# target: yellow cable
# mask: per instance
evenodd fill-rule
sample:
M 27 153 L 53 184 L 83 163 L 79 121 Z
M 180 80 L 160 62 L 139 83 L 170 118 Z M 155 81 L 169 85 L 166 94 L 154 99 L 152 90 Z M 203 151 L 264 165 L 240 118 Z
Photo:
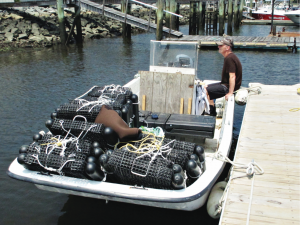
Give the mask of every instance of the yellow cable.
M 295 112 L 300 110 L 300 108 L 293 108 L 288 111 L 292 112 Z

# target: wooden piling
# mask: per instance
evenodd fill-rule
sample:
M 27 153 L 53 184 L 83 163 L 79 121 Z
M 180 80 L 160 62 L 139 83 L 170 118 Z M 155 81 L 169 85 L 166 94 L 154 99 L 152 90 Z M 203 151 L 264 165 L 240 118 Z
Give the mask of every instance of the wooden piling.
M 80 14 L 81 10 L 80 6 L 75 5 L 75 15 L 76 15 L 74 19 L 74 21 L 76 28 L 77 37 L 76 42 L 78 43 L 82 43 L 83 41 L 82 34 L 81 19 Z
M 206 2 L 202 2 L 202 12 L 203 10 L 202 19 L 203 22 L 202 23 L 202 29 L 204 29 L 205 25 L 206 10 Z
M 235 0 L 234 3 L 234 27 L 237 28 L 239 27 L 239 18 L 238 20 L 239 13 L 238 4 L 238 0 Z
M 178 30 L 179 30 L 179 24 L 180 20 L 179 22 L 179 17 L 175 17 L 174 21 L 175 19 L 175 29 Z M 176 14 L 180 14 L 180 3 L 177 3 L 176 6 Z
M 232 20 L 233 14 L 232 16 L 233 8 L 233 0 L 228 0 L 228 18 L 227 29 L 227 33 L 228 35 L 232 35 Z
M 126 14 L 124 20 L 124 22 L 122 24 L 122 34 L 123 38 L 131 38 L 131 25 L 126 23 L 127 13 L 128 15 L 131 11 L 131 3 L 129 3 L 129 0 L 121 0 L 121 11 Z
M 252 9 L 253 7 L 253 0 L 250 0 L 250 5 L 248 6 Z M 249 14 L 251 17 L 252 15 L 252 11 L 253 10 L 248 10 L 250 11 Z M 290 1 L 289 0 L 289 2 L 290 2 Z
M 197 22 L 198 29 L 196 30 L 198 31 L 197 34 L 198 34 L 202 33 L 200 31 L 204 29 L 205 19 L 205 7 L 204 9 L 203 5 L 204 7 L 203 2 L 199 2 L 198 5 L 198 15 L 199 15 L 197 19 L 198 24 Z
M 170 24 L 171 14 L 165 12 L 164 15 L 165 13 L 165 26 L 169 28 L 170 28 Z M 165 9 L 166 11 L 170 11 L 170 0 L 165 0 Z
M 239 13 L 239 24 L 240 24 L 243 18 L 243 9 L 245 4 L 245 0 L 240 0 Z
M 190 8 L 189 23 L 189 34 L 192 35 L 196 35 L 196 2 L 190 2 Z
M 63 0 L 57 0 L 57 9 L 58 17 L 59 27 L 61 43 L 65 44 L 67 39 L 67 36 L 65 28 L 65 22 L 64 13 Z
M 176 0 L 170 0 L 170 12 L 176 13 L 176 7 L 177 3 L 176 5 Z M 176 17 L 170 14 L 170 28 L 174 30 L 176 29 L 175 18 Z
M 157 23 L 156 36 L 156 40 L 160 41 L 161 39 L 162 41 L 163 35 L 162 29 L 163 27 L 163 14 L 164 0 L 157 0 L 157 9 L 156 13 Z
M 225 1 L 223 0 L 219 0 L 218 4 L 219 2 L 219 34 L 221 37 L 224 33 L 225 19 Z

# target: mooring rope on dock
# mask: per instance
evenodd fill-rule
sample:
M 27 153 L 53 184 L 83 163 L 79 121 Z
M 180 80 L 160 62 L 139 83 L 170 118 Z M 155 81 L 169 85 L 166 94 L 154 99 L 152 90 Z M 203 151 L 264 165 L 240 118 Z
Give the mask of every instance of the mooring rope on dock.
M 241 163 L 231 161 L 228 157 L 223 155 L 221 152 L 217 151 L 217 152 L 212 155 L 214 156 L 207 156 L 212 158 L 212 160 L 216 159 L 221 161 L 223 162 L 230 163 L 232 166 L 230 170 L 229 171 L 231 174 L 234 167 L 247 169 L 246 170 L 246 175 L 245 175 L 229 178 L 228 182 L 222 196 L 219 201 L 218 208 L 216 211 L 216 215 L 220 214 L 223 208 L 223 204 L 225 200 L 225 197 L 230 186 L 231 180 L 244 177 L 253 178 L 251 188 L 250 198 L 248 210 L 247 221 L 247 225 L 249 224 L 250 213 L 251 209 L 253 192 L 254 178 L 255 174 L 260 175 L 264 174 L 264 171 L 254 160 L 246 165 Z M 228 178 L 229 177 L 225 178 L 228 179 Z

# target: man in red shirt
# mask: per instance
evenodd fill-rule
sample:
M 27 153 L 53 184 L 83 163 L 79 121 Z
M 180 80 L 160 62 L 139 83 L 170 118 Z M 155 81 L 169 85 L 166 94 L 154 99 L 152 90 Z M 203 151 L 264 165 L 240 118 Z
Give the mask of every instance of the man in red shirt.
M 242 66 L 240 61 L 236 55 L 232 51 L 232 40 L 228 38 L 224 38 L 224 39 L 217 43 L 219 49 L 219 53 L 224 56 L 224 61 L 222 73 L 222 78 L 220 83 L 216 83 L 210 84 L 206 87 L 210 106 L 211 115 L 215 115 L 214 99 L 219 98 L 225 96 L 226 100 L 233 95 L 233 92 L 239 89 L 241 85 L 242 79 Z

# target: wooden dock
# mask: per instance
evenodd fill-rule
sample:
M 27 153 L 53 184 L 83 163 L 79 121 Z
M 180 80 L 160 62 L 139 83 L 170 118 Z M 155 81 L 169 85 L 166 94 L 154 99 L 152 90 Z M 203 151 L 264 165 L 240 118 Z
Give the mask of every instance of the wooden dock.
M 300 224 L 300 119 L 300 110 L 292 112 L 289 109 L 296 108 L 300 108 L 300 95 L 297 94 L 297 89 L 300 88 L 300 84 L 289 86 L 266 85 L 254 84 L 252 86 L 262 86 L 262 93 L 259 95 L 251 95 L 248 99 L 237 146 L 234 161 L 246 164 L 250 162 L 254 159 L 256 163 L 264 169 L 264 175 L 256 175 L 250 179 L 246 177 L 233 179 L 232 178 L 240 176 L 245 174 L 245 170 L 235 169 L 232 171 L 230 185 L 227 194 L 219 224 L 225 225 L 226 224 L 246 224 L 249 217 L 249 224 L 265 225 L 266 224 L 276 224 L 280 225 L 287 224 Z M 253 193 L 251 198 L 251 188 Z M 250 213 L 248 217 L 248 209 Z
M 295 44 L 295 38 L 296 40 L 296 46 L 298 50 L 300 47 L 300 37 L 294 36 L 296 37 L 275 37 L 277 36 L 269 37 L 262 37 L 242 36 L 229 36 L 233 41 L 234 48 L 247 49 L 256 49 L 275 50 L 273 49 L 282 50 L 292 50 Z M 199 43 L 201 48 L 206 47 L 213 47 L 217 48 L 216 43 L 224 38 L 221 36 L 212 36 L 190 35 L 185 35 L 180 38 L 168 38 L 165 40 L 180 41 L 194 41 Z

